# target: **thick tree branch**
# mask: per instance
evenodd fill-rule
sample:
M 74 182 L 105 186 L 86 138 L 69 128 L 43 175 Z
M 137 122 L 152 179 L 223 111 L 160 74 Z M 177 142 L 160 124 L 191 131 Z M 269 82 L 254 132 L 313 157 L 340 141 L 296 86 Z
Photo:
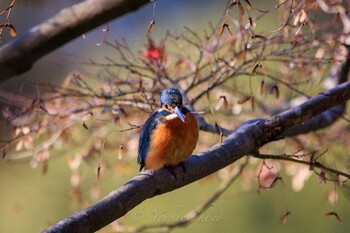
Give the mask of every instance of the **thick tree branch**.
M 180 167 L 174 167 L 175 176 L 166 169 L 161 169 L 153 171 L 146 171 L 141 173 L 118 189 L 112 192 L 106 197 L 85 209 L 76 212 L 71 216 L 59 222 L 55 225 L 47 229 L 45 232 L 93 232 L 103 227 L 122 216 L 145 200 L 153 197 L 182 187 L 215 172 L 247 155 L 255 152 L 264 144 L 274 141 L 284 131 L 303 122 L 320 113 L 344 102 L 350 98 L 350 82 L 348 81 L 332 89 L 325 91 L 294 108 L 276 115 L 264 121 L 250 124 L 244 124 L 238 128 L 220 145 L 216 145 L 207 151 L 190 157 L 184 164 L 186 172 Z
M 25 72 L 29 70 L 37 60 L 61 46 L 88 31 L 108 21 L 136 10 L 150 1 L 148 0 L 87 0 L 62 10 L 57 14 L 39 25 L 35 26 L 22 36 L 15 40 L 5 45 L 0 48 L 0 80 L 3 81 L 11 77 Z

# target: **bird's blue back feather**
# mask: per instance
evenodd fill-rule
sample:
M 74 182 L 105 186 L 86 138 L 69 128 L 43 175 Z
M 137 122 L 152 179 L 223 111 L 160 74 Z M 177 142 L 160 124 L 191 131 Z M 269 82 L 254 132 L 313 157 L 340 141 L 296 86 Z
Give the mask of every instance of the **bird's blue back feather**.
M 153 132 L 162 121 L 162 116 L 164 116 L 168 115 L 168 112 L 160 109 L 158 110 L 151 114 L 151 115 L 147 120 L 142 128 L 139 140 L 138 154 L 138 158 L 137 160 L 140 165 L 140 172 L 145 165 L 145 160 L 150 146 L 150 142 L 151 136 Z

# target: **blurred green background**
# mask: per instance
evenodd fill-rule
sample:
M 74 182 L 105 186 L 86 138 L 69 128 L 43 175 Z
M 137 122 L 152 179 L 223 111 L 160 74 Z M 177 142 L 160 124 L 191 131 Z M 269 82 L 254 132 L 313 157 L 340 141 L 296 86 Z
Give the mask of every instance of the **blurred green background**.
M 317 177 L 313 176 L 307 181 L 304 189 L 297 193 L 291 189 L 288 176 L 284 175 L 286 186 L 278 185 L 273 189 L 259 195 L 255 187 L 250 191 L 243 191 L 244 180 L 240 179 L 196 221 L 187 228 L 178 228 L 174 232 L 294 232 L 334 232 L 345 233 L 350 231 L 350 219 L 349 197 L 340 191 L 339 201 L 336 205 L 336 210 L 343 220 L 340 224 L 332 217 L 324 218 L 323 214 L 333 210 L 333 205 L 327 201 L 327 191 L 334 184 L 319 185 Z M 43 175 L 40 169 L 31 169 L 28 160 L 6 163 L 0 160 L 0 232 L 9 233 L 16 232 L 38 232 L 53 224 L 77 210 L 86 207 L 87 203 L 76 204 L 70 185 L 71 174 L 66 160 L 74 154 L 74 150 L 62 153 L 52 154 L 47 174 Z M 40 60 L 31 71 L 27 73 L 1 84 L 1 89 L 19 92 L 19 85 L 23 93 L 32 93 L 31 86 L 23 80 L 47 80 L 58 83 L 72 70 L 90 70 L 81 63 L 91 58 L 98 60 L 107 56 L 113 56 L 113 51 L 103 46 L 96 46 L 103 38 L 102 27 L 86 34 L 86 38 L 80 37 Z M 215 176 L 208 178 L 167 194 L 147 200 L 124 216 L 120 221 L 125 226 L 136 226 L 160 223 L 163 216 L 169 224 L 198 206 L 209 198 L 215 191 L 221 181 Z M 158 1 L 155 26 L 153 32 L 154 38 L 161 38 L 167 31 L 179 31 L 184 26 L 200 31 L 208 26 L 209 21 L 216 26 L 224 11 L 227 1 L 208 0 L 204 1 Z M 147 42 L 147 26 L 152 17 L 152 6 L 151 4 L 138 11 L 109 23 L 111 31 L 108 37 L 110 40 L 125 38 L 134 51 L 140 51 Z M 13 9 L 11 20 L 20 35 L 61 9 L 78 1 L 56 1 L 52 0 L 40 1 L 18 1 Z M 130 171 L 121 174 L 112 170 L 105 170 L 103 182 L 97 181 L 95 173 L 96 167 L 83 162 L 80 169 L 82 176 L 82 196 L 91 202 L 97 201 L 93 196 L 103 197 L 137 174 L 136 160 Z M 271 8 L 275 5 L 275 1 L 250 1 L 257 7 Z M 279 220 L 285 209 L 286 202 L 291 213 L 284 225 L 279 224 Z M 275 25 L 276 14 L 265 18 L 266 28 Z M 2 10 L 10 1 L 1 1 L 0 6 Z M 5 44 L 12 39 L 5 36 L 3 40 Z M 100 230 L 102 232 L 110 232 L 109 228 Z M 113 158 L 112 154 L 105 154 L 107 158 Z M 93 192 L 93 190 L 100 190 L 99 195 Z

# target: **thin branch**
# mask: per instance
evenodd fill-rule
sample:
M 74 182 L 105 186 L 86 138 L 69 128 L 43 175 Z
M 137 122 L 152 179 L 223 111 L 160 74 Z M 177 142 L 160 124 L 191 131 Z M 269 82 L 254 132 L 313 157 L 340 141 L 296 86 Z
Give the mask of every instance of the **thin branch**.
M 261 154 L 257 153 L 252 155 L 253 157 L 261 159 L 265 159 L 280 160 L 287 161 L 295 163 L 303 164 L 312 167 L 316 167 L 332 173 L 336 175 L 340 175 L 350 179 L 350 174 L 343 172 L 340 171 L 336 169 L 330 168 L 324 165 L 319 162 L 315 161 L 308 161 L 296 159 L 291 157 L 292 156 L 284 155 L 277 155 L 265 154 Z

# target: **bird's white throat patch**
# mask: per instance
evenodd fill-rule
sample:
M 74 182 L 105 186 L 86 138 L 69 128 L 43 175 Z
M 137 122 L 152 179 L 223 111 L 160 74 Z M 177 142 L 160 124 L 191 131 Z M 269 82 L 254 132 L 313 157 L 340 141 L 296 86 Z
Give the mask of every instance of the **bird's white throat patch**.
M 166 120 L 175 120 L 173 119 L 179 118 L 177 114 L 176 113 L 172 113 L 172 114 L 165 116 Z

